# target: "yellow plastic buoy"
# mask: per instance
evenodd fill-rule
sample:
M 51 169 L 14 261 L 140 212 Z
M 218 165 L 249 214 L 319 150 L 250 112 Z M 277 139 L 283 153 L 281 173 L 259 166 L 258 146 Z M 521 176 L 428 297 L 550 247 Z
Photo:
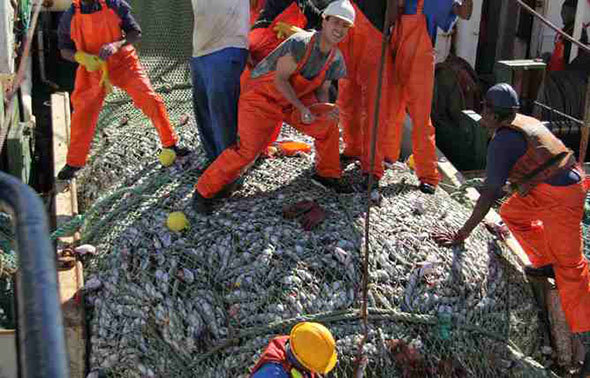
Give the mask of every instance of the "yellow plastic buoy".
M 171 149 L 163 149 L 161 153 L 159 155 L 159 159 L 162 165 L 166 167 L 167 167 L 171 166 L 174 162 L 176 158 L 176 153 Z
M 411 170 L 415 170 L 415 163 L 413 154 L 409 156 L 406 162 L 406 163 Z
M 189 226 L 189 222 L 184 213 L 180 212 L 171 212 L 168 217 L 166 224 L 169 229 L 173 231 L 181 231 L 185 229 Z

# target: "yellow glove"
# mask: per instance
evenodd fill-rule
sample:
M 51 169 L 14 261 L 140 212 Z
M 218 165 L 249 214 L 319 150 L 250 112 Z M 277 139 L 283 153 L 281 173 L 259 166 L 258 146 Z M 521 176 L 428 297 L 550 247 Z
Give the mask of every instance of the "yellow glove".
M 304 30 L 300 28 L 289 24 L 284 22 L 278 22 L 273 29 L 273 31 L 277 33 L 277 38 L 280 39 L 284 39 L 288 38 L 294 34 L 298 32 L 303 31 Z
M 103 62 L 98 56 L 85 53 L 86 52 L 78 51 L 75 54 L 74 58 L 76 62 L 85 67 L 87 71 L 91 72 L 96 71 L 100 69 Z
M 113 87 L 111 82 L 110 81 L 107 63 L 103 61 L 102 61 L 100 69 L 102 70 L 102 74 L 101 79 L 99 84 L 100 86 L 104 86 L 106 93 L 107 94 L 109 94 L 113 91 Z

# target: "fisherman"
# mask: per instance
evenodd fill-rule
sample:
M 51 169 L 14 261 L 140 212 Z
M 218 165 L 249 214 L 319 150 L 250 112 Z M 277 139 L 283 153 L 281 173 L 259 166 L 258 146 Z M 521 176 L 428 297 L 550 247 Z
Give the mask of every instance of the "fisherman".
M 314 4 L 311 0 L 266 0 L 258 18 L 249 34 L 250 50 L 248 69 L 245 70 L 241 80 L 243 86 L 251 75 L 251 69 L 257 65 L 281 44 L 284 40 L 301 31 L 306 27 L 313 28 L 321 24 L 322 17 L 321 12 Z M 270 144 L 276 141 L 280 133 L 282 122 L 279 122 L 275 127 L 272 136 L 269 141 Z
M 507 180 L 516 192 L 501 206 L 500 215 L 526 252 L 533 265 L 525 268 L 526 273 L 533 276 L 555 277 L 566 319 L 572 332 L 582 339 L 586 349 L 585 373 L 590 375 L 590 274 L 587 260 L 584 256 L 581 229 L 586 191 L 582 182 L 584 174 L 581 168 L 577 165 L 572 152 L 543 125 L 538 120 L 517 113 L 519 106 L 518 95 L 509 84 L 499 84 L 492 87 L 486 94 L 481 122 L 482 126 L 494 133 L 488 148 L 485 186 L 471 216 L 458 232 L 435 232 L 434 238 L 440 244 L 449 246 L 463 242 L 484 218 L 497 198 L 503 194 L 503 188 Z
M 385 136 L 385 128 L 389 121 L 390 109 L 393 105 L 390 100 L 391 79 L 393 74 L 393 61 L 390 55 L 386 54 L 382 81 L 383 85 L 380 95 L 380 104 L 379 124 L 375 154 L 375 165 L 371 170 L 371 144 L 379 75 L 383 37 L 382 32 L 386 23 L 389 30 L 397 20 L 398 0 L 352 0 L 357 16 L 355 26 L 344 41 L 339 46 L 344 55 L 347 66 L 347 77 L 338 82 L 338 98 L 337 102 L 340 112 L 340 125 L 342 129 L 344 148 L 341 158 L 344 164 L 356 159 L 360 159 L 362 173 L 365 179 L 364 185 L 368 184 L 369 174 L 371 174 L 377 183 L 384 173 L 383 162 L 384 156 L 381 144 Z M 387 5 L 391 11 L 389 19 L 385 20 Z
M 432 195 L 440 180 L 437 165 L 435 133 L 430 117 L 433 93 L 435 61 L 434 44 L 438 27 L 446 32 L 450 31 L 457 18 L 470 19 L 474 0 L 400 0 L 403 10 L 392 35 L 391 48 L 394 58 L 395 71 L 391 93 L 391 101 L 393 105 L 391 116 L 392 123 L 387 127 L 383 147 L 386 162 L 395 162 L 399 159 L 403 132 L 403 126 L 407 110 L 412 121 L 412 146 L 417 175 L 420 182 L 420 191 Z
M 548 71 L 563 71 L 570 62 L 571 48 L 572 42 L 565 40 L 558 32 L 555 37 L 555 46 L 547 68 Z M 567 0 L 563 2 L 561 10 L 561 18 L 564 25 L 562 29 L 563 32 L 571 36 L 574 32 L 577 4 L 578 0 Z
M 177 146 L 178 139 L 169 120 L 163 100 L 154 90 L 140 63 L 133 45 L 141 39 L 141 28 L 132 15 L 130 5 L 125 0 L 73 0 L 72 5 L 62 16 L 58 29 L 58 46 L 64 59 L 81 64 L 77 70 L 74 91 L 72 95 L 73 112 L 71 123 L 71 138 L 67 158 L 67 163 L 58 174 L 58 180 L 71 180 L 85 164 L 99 115 L 106 94 L 112 90 L 112 85 L 118 86 L 129 94 L 137 107 L 143 111 L 157 129 L 163 147 L 173 149 L 178 156 L 188 155 L 189 150 Z
M 237 111 L 240 92 L 240 77 L 245 67 L 248 56 L 248 37 L 250 17 L 250 0 L 192 0 L 194 15 L 193 46 L 193 55 L 190 61 L 193 87 L 193 104 L 200 140 L 208 160 L 213 161 L 228 147 L 236 143 L 237 129 Z
M 330 372 L 337 363 L 337 354 L 335 346 L 335 341 L 330 331 L 324 326 L 318 323 L 302 322 L 294 326 L 289 336 L 279 336 L 272 339 L 252 371 L 251 378 L 313 378 Z
M 315 138 L 316 156 L 316 172 L 312 177 L 313 184 L 340 192 L 349 190 L 339 181 L 341 173 L 339 157 L 339 134 L 337 124 L 338 115 L 335 106 L 329 103 L 329 88 L 332 81 L 341 79 L 346 73 L 344 58 L 336 46 L 344 38 L 354 22 L 355 12 L 349 0 L 338 0 L 327 7 L 323 15 L 323 29 L 318 32 L 299 32 L 286 41 L 255 68 L 240 98 L 239 109 L 239 134 L 238 143 L 224 151 L 201 176 L 196 186 L 193 205 L 198 212 L 209 213 L 215 196 L 227 186 L 236 180 L 266 147 L 276 124 L 282 120 L 302 132 Z

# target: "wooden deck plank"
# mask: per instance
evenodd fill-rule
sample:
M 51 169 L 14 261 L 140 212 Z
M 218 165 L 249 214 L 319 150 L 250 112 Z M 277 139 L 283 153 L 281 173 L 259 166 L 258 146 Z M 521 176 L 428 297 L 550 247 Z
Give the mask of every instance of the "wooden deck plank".
M 86 331 L 83 299 L 81 290 L 84 284 L 82 263 L 77 262 L 72 269 L 58 271 L 58 277 L 64 322 L 66 341 L 69 357 L 70 377 L 85 377 L 86 363 Z M 51 95 L 52 114 L 54 170 L 55 175 L 65 165 L 68 145 L 70 137 L 70 112 L 69 97 L 67 93 L 63 92 Z M 78 212 L 75 179 L 70 183 L 55 181 L 54 211 L 56 226 L 62 225 L 72 219 Z M 58 241 L 58 250 L 63 246 L 73 243 L 78 237 L 62 237 Z

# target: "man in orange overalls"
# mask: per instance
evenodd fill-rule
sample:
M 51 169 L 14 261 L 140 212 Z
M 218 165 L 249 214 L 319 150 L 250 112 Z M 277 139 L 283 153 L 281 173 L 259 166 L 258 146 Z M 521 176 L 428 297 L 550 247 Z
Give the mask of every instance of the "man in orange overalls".
M 266 147 L 278 122 L 285 121 L 300 131 L 315 138 L 316 155 L 316 172 L 311 181 L 320 186 L 338 191 L 345 191 L 339 180 L 341 173 L 339 157 L 339 135 L 334 108 L 326 104 L 329 100 L 329 89 L 331 82 L 344 76 L 346 71 L 343 57 L 336 46 L 343 39 L 354 22 L 354 10 L 348 0 L 338 0 L 327 7 L 323 15 L 323 28 L 321 32 L 300 32 L 291 37 L 255 68 L 240 97 L 238 115 L 238 143 L 224 151 L 201 176 L 196 186 L 193 205 L 196 211 L 202 213 L 211 213 L 212 199 L 229 184 L 239 178 L 243 171 Z
M 384 172 L 383 163 L 384 156 L 381 142 L 385 137 L 386 126 L 389 122 L 389 110 L 392 106 L 390 98 L 391 79 L 393 71 L 393 61 L 390 56 L 386 56 L 380 107 L 379 122 L 375 155 L 375 165 L 371 171 L 370 164 L 370 152 L 377 91 L 379 66 L 381 58 L 382 33 L 385 22 L 390 28 L 394 23 L 397 17 L 398 7 L 398 0 L 352 0 L 357 14 L 355 26 L 350 32 L 348 36 L 339 46 L 345 57 L 347 68 L 347 77 L 339 81 L 338 102 L 340 113 L 340 125 L 343 133 L 344 149 L 341 158 L 344 164 L 352 159 L 360 159 L 362 173 L 365 177 L 365 185 L 368 181 L 368 175 L 372 174 L 377 184 Z M 390 20 L 385 20 L 386 6 L 390 6 Z
M 433 46 L 438 28 L 448 32 L 454 24 L 458 16 L 464 19 L 470 19 L 473 5 L 472 0 L 401 0 L 403 4 L 403 11 L 393 33 L 391 42 L 395 71 L 391 96 L 393 107 L 391 111 L 392 124 L 388 126 L 383 143 L 384 156 L 387 161 L 394 162 L 399 159 L 403 130 L 403 124 L 407 110 L 412 121 L 412 146 L 417 175 L 420 181 L 420 190 L 431 195 L 440 181 L 437 165 L 435 138 L 435 131 L 430 118 L 433 91 L 435 59 Z
M 178 139 L 169 120 L 163 100 L 154 90 L 140 63 L 133 45 L 141 38 L 141 29 L 131 14 L 130 6 L 124 0 L 74 0 L 72 6 L 62 16 L 58 30 L 58 46 L 64 59 L 81 64 L 77 71 L 74 91 L 72 95 L 73 112 L 71 123 L 71 136 L 66 165 L 58 174 L 58 179 L 70 180 L 85 164 L 105 95 L 112 90 L 111 83 L 125 90 L 131 97 L 137 107 L 141 109 L 156 127 L 163 147 L 173 149 L 179 157 L 188 154 L 188 150 L 177 146 Z
M 508 181 L 515 192 L 501 207 L 500 214 L 505 223 L 526 252 L 532 264 L 524 269 L 528 275 L 553 277 L 556 281 L 566 319 L 571 331 L 577 335 L 585 345 L 586 355 L 583 378 L 590 374 L 590 274 L 588 260 L 584 257 L 581 229 L 586 191 L 583 182 L 584 174 L 582 168 L 578 166 L 572 152 L 544 126 L 538 120 L 516 113 L 519 106 L 518 95 L 509 84 L 497 84 L 486 93 L 481 124 L 494 133 L 488 149 L 485 186 L 471 216 L 458 232 L 443 232 L 434 234 L 435 240 L 444 246 L 461 243 L 484 218 L 497 198 L 502 195 L 504 185 Z

